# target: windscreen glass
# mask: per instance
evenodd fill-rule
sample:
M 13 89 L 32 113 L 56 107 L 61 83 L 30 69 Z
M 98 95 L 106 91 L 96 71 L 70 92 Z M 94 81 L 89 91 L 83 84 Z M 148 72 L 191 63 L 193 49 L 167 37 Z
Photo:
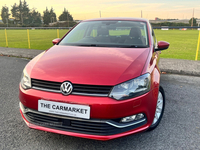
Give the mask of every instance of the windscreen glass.
M 148 37 L 147 26 L 145 22 L 131 21 L 90 21 L 88 22 L 83 22 L 77 25 L 59 44 L 60 45 L 84 46 L 105 47 L 134 47 L 136 48 L 147 47 L 149 46 Z

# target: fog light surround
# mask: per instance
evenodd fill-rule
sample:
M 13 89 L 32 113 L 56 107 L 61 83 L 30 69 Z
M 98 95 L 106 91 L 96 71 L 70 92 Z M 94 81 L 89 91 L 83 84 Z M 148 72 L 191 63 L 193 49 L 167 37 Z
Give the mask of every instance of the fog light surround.
M 140 113 L 135 115 L 129 116 L 122 118 L 120 122 L 125 123 L 134 121 L 144 118 L 144 114 L 142 113 Z

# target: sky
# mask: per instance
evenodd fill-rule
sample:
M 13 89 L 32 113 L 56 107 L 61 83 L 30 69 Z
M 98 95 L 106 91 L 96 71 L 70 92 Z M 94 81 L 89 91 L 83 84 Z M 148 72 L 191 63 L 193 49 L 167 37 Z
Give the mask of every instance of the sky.
M 47 8 L 49 9 L 53 8 L 57 16 L 61 15 L 64 9 L 64 7 L 68 10 L 75 20 L 82 20 L 94 18 L 104 17 L 141 17 L 141 10 L 142 12 L 142 18 L 153 19 L 156 17 L 163 19 L 191 19 L 193 12 L 194 8 L 194 18 L 200 18 L 200 0 L 26 0 L 27 4 L 28 4 L 30 9 L 34 8 L 38 11 L 43 15 L 43 11 Z M 19 4 L 19 0 L 0 0 L 0 9 L 6 5 L 11 11 L 11 6 L 15 3 Z

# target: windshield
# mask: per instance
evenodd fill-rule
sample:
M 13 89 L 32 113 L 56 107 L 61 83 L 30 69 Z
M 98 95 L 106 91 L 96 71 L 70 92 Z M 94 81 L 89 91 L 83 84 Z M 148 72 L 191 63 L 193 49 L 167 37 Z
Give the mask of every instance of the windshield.
M 137 48 L 144 47 L 149 47 L 148 38 L 147 26 L 145 22 L 131 21 L 90 21 L 88 22 L 83 22 L 77 25 L 59 44 L 60 45 L 84 46 L 91 46 L 96 47 L 94 46 L 103 47 L 133 47 Z

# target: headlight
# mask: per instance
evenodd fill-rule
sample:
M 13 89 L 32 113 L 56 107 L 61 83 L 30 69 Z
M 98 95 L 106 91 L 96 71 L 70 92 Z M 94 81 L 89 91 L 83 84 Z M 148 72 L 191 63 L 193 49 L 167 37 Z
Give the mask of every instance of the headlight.
M 21 84 L 22 88 L 26 90 L 26 89 L 30 89 L 31 87 L 31 80 L 25 69 L 24 68 L 21 78 Z
M 151 81 L 150 78 L 150 74 L 148 73 L 141 76 L 131 80 L 125 82 L 115 86 L 114 87 L 109 95 L 109 97 L 113 98 L 117 100 L 123 100 L 132 98 L 144 94 L 150 90 Z

